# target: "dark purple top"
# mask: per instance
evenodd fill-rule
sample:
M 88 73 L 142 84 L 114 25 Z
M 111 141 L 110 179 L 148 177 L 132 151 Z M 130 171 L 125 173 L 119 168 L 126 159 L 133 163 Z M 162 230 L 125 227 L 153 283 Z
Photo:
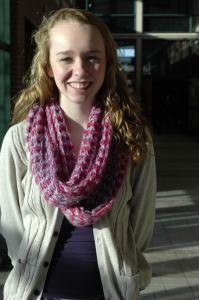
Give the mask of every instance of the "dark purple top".
M 70 224 L 66 218 L 64 217 L 59 237 L 57 241 L 49 268 L 43 292 L 43 297 L 70 299 L 104 299 L 104 297 L 102 285 L 98 267 L 93 231 L 93 227 L 89 226 L 81 228 L 76 227 Z

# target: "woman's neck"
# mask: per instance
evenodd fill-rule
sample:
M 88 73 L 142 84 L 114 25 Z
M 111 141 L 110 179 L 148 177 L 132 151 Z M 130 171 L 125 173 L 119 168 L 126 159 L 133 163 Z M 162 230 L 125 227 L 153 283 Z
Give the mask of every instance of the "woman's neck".
M 60 107 L 62 108 L 64 117 L 66 122 L 69 133 L 76 134 L 80 133 L 86 129 L 89 117 L 93 104 L 92 102 L 77 103 L 66 101 L 62 101 L 60 98 Z
M 80 148 L 85 129 L 86 129 L 89 117 L 93 104 L 93 103 L 83 102 L 85 103 L 77 103 L 66 101 L 67 100 L 63 101 L 60 98 L 59 103 L 60 101 L 60 106 L 62 109 L 65 120 L 70 137 L 72 143 L 74 148 L 74 153 L 77 160 L 78 157 Z

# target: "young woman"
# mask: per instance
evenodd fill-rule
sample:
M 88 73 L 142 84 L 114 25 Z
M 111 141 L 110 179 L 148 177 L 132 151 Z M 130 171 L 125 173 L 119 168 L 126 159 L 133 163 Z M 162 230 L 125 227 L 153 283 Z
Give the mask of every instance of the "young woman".
M 155 165 L 151 138 L 144 119 L 140 113 L 140 106 L 129 92 L 126 76 L 117 59 L 117 47 L 106 25 L 92 13 L 83 10 L 69 9 L 60 9 L 44 19 L 38 30 L 34 34 L 36 49 L 29 78 L 16 103 L 13 119 L 13 125 L 6 135 L 2 147 L 0 164 L 1 216 L 2 231 L 8 246 L 8 253 L 12 261 L 13 268 L 5 284 L 4 293 L 4 300 L 75 299 L 93 299 L 134 300 L 140 299 L 140 291 L 150 283 L 151 269 L 143 254 L 149 243 L 153 231 L 156 186 Z

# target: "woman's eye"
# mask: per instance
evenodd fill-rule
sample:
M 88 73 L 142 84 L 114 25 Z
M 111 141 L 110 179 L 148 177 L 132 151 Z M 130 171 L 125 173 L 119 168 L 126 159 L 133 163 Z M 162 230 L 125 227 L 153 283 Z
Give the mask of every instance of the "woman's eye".
M 62 58 L 61 61 L 70 61 L 72 59 L 68 57 L 65 58 Z
M 98 57 L 92 56 L 90 56 L 86 59 L 91 60 L 98 60 Z

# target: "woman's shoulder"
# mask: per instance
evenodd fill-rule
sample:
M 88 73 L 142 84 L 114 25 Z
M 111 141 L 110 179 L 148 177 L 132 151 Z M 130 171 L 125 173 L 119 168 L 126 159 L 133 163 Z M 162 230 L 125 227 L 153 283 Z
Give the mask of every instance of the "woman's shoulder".
M 23 161 L 27 160 L 28 148 L 26 140 L 26 131 L 27 121 L 25 120 L 11 127 L 10 127 L 5 136 L 3 142 L 2 147 L 2 151 L 4 151 L 4 149 L 10 150 L 13 153 L 17 153 L 21 159 Z
M 25 120 L 21 122 L 14 125 L 10 127 L 7 133 L 11 132 L 15 134 L 21 133 L 26 134 L 26 132 L 27 120 Z
M 26 142 L 26 131 L 27 121 L 25 120 L 21 122 L 10 127 L 6 134 L 4 139 L 7 141 L 12 142 L 10 143 L 19 141 L 21 144 L 22 147 Z

